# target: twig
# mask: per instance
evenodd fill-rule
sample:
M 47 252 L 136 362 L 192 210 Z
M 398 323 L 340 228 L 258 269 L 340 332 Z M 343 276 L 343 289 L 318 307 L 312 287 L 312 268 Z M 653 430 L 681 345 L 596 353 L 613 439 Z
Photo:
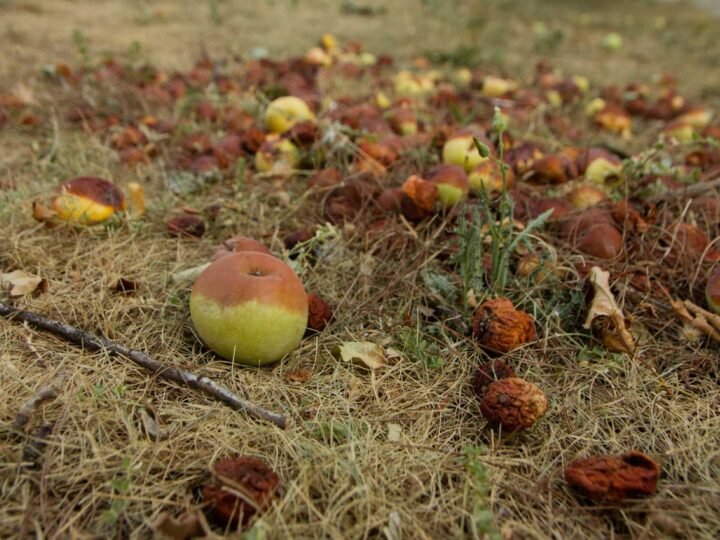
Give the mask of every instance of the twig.
M 25 401 L 18 411 L 12 425 L 13 429 L 19 431 L 23 430 L 35 409 L 42 403 L 57 396 L 66 377 L 65 372 L 59 372 L 50 384 L 42 386 L 32 397 Z
M 286 427 L 286 418 L 282 415 L 265 409 L 258 405 L 238 397 L 225 387 L 204 376 L 199 377 L 193 373 L 171 366 L 165 365 L 143 352 L 122 346 L 102 336 L 96 336 L 80 329 L 48 318 L 42 315 L 10 307 L 0 301 L 0 315 L 9 318 L 25 322 L 54 334 L 86 349 L 96 351 L 100 350 L 105 351 L 109 354 L 126 358 L 143 368 L 160 377 L 200 391 L 236 410 L 241 410 L 253 417 L 271 422 L 283 429 Z
M 651 202 L 658 202 L 664 200 L 698 195 L 712 190 L 716 188 L 720 188 L 720 177 L 714 179 L 698 183 L 685 187 L 669 191 L 653 197 L 648 200 Z

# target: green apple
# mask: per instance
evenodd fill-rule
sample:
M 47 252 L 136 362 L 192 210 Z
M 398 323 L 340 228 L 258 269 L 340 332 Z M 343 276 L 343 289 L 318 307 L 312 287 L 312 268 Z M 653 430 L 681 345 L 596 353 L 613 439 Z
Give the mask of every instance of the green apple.
M 268 129 L 274 133 L 283 133 L 287 131 L 299 122 L 314 119 L 314 115 L 307 104 L 300 98 L 293 96 L 283 96 L 272 101 L 268 106 L 265 112 L 265 122 Z
M 257 171 L 265 173 L 274 173 L 280 175 L 289 174 L 297 165 L 299 158 L 299 152 L 297 148 L 290 140 L 268 137 L 255 155 L 255 164 Z
M 251 366 L 262 366 L 279 360 L 299 345 L 306 329 L 308 318 L 308 304 L 307 295 L 299 278 L 287 264 L 273 256 L 258 252 L 245 251 L 228 255 L 213 262 L 202 272 L 193 285 L 190 297 L 190 312 L 193 325 L 198 335 L 209 348 L 225 359 Z
M 444 163 L 458 165 L 464 168 L 467 173 L 480 163 L 488 158 L 481 156 L 473 141 L 472 135 L 457 135 L 448 139 L 443 147 L 442 155 Z
M 443 208 L 448 208 L 453 206 L 466 199 L 468 196 L 470 188 L 466 172 L 461 166 L 452 164 L 439 164 L 430 169 L 425 175 L 425 179 L 437 186 L 438 194 L 438 198 Z

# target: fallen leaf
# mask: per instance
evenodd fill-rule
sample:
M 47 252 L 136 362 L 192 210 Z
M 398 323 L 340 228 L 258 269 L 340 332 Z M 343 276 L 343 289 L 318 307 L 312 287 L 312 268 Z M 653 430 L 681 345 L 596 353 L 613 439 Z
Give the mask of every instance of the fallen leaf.
M 348 362 L 359 363 L 371 369 L 377 369 L 385 366 L 385 358 L 382 348 L 376 344 L 371 342 L 345 342 L 339 348 L 339 354 L 343 361 Z
M 306 382 L 312 377 L 312 373 L 309 369 L 305 368 L 301 368 L 299 369 L 285 372 L 284 376 L 284 380 L 288 383 L 296 383 L 301 384 Z
M 43 223 L 48 227 L 52 227 L 56 225 L 55 219 L 57 216 L 57 212 L 37 202 L 33 202 L 32 207 L 32 217 L 37 221 Z
M 173 516 L 167 512 L 161 513 L 150 526 L 161 535 L 172 538 L 174 540 L 183 540 L 194 537 L 204 536 L 204 527 L 198 511 L 184 513 L 177 517 Z
M 12 272 L 0 274 L 0 288 L 9 289 L 10 296 L 21 296 L 39 290 L 44 293 L 47 289 L 47 281 L 42 278 L 33 275 L 21 270 L 17 270 Z
M 634 340 L 627 328 L 624 315 L 618 306 L 610 289 L 609 281 L 610 273 L 595 266 L 590 271 L 588 278 L 594 289 L 593 298 L 588 315 L 583 327 L 587 329 L 592 329 L 594 333 L 599 334 L 605 347 L 610 351 L 632 354 L 635 348 Z

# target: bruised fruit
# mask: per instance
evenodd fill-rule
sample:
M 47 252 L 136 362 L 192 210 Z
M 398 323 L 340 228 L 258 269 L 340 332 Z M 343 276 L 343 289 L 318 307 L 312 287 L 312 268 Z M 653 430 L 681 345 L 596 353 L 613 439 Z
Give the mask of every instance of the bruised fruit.
M 501 164 L 494 160 L 487 159 L 475 166 L 468 174 L 468 179 L 471 191 L 477 193 L 482 191 L 493 192 L 498 192 L 502 191 L 504 187 L 509 189 L 514 185 L 514 174 L 512 168 L 508 167 L 505 172 L 505 186 L 503 186 L 503 177 Z
M 52 208 L 61 220 L 79 224 L 91 225 L 105 221 L 126 207 L 125 197 L 121 191 L 111 182 L 98 177 L 78 177 L 61 184 L 58 189 L 59 193 L 52 199 Z
M 493 382 L 489 385 L 480 405 L 481 412 L 490 425 L 500 427 L 507 432 L 514 432 L 530 428 L 546 413 L 548 406 L 547 398 L 541 389 L 535 385 L 517 377 L 508 377 Z
M 571 206 L 576 209 L 583 209 L 594 206 L 606 200 L 607 196 L 604 191 L 594 186 L 587 184 L 581 184 L 575 188 L 567 195 L 567 199 Z
M 223 527 L 231 526 L 246 525 L 254 515 L 264 512 L 270 505 L 275 497 L 280 484 L 280 480 L 276 473 L 262 460 L 252 457 L 222 458 L 212 467 L 213 477 L 212 481 L 202 487 L 202 498 L 208 505 L 212 517 Z
M 497 352 L 506 353 L 536 339 L 537 335 L 532 317 L 527 313 L 517 310 L 507 298 L 498 298 L 486 302 L 480 305 L 475 312 L 472 325 L 473 335 L 482 347 Z
M 333 312 L 331 307 L 323 298 L 316 294 L 312 293 L 308 295 L 309 314 L 308 317 L 307 329 L 316 332 L 322 332 L 325 328 L 333 318 Z
M 262 243 L 252 238 L 243 236 L 235 236 L 224 241 L 214 254 L 213 260 L 221 258 L 236 252 L 240 252 L 247 251 L 263 253 L 272 256 L 272 252 Z
M 442 157 L 444 163 L 458 165 L 462 167 L 468 172 L 470 171 L 480 163 L 488 158 L 482 156 L 475 145 L 473 139 L 473 135 L 455 135 L 447 140 L 443 146 Z
M 209 348 L 226 359 L 253 366 L 262 366 L 279 360 L 298 346 L 306 329 L 308 317 L 308 299 L 301 281 L 289 266 L 279 259 L 262 253 L 245 251 L 231 254 L 214 261 L 202 272 L 193 285 L 190 297 L 190 309 L 192 321 L 198 335 Z
M 265 122 L 268 129 L 274 133 L 283 133 L 287 131 L 299 122 L 314 119 L 314 114 L 304 100 L 294 96 L 284 96 L 276 99 L 269 104 L 265 112 Z
M 501 360 L 497 359 L 483 364 L 478 367 L 473 380 L 473 389 L 477 398 L 481 401 L 489 385 L 498 380 L 510 377 L 515 377 L 514 369 Z
M 630 451 L 620 455 L 603 455 L 577 460 L 571 463 L 566 467 L 564 476 L 566 481 L 572 489 L 584 496 L 597 502 L 614 503 L 619 503 L 628 498 L 635 498 L 651 496 L 655 493 L 660 469 L 658 465 L 652 458 L 639 451 Z
M 416 175 L 412 175 L 403 183 L 402 188 L 401 209 L 404 216 L 411 221 L 419 221 L 432 215 L 439 197 L 438 191 L 438 187 L 433 183 L 423 179 Z
M 192 237 L 199 238 L 203 236 L 206 228 L 203 219 L 195 215 L 187 214 L 173 218 L 167 222 L 167 228 L 169 236 L 178 237 Z
M 440 164 L 431 168 L 425 175 L 425 179 L 437 186 L 438 192 L 438 199 L 444 208 L 448 208 L 466 199 L 470 188 L 467 175 L 464 169 L 458 165 L 444 164 Z
M 279 174 L 285 175 L 290 173 L 296 167 L 298 160 L 298 149 L 290 140 L 282 139 L 281 140 L 268 138 L 262 145 L 257 152 L 255 156 L 255 166 L 259 172 Z

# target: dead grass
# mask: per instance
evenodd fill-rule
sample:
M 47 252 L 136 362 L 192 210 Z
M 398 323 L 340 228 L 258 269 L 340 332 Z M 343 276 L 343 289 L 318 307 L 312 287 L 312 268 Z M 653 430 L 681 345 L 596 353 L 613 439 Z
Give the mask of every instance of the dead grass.
M 297 267 L 308 289 L 318 291 L 335 307 L 336 319 L 327 331 L 308 339 L 281 364 L 265 369 L 242 369 L 214 358 L 194 338 L 187 310 L 188 286 L 170 282 L 170 274 L 206 262 L 219 242 L 237 232 L 263 239 L 280 254 L 281 234 L 316 221 L 321 213 L 316 200 L 305 200 L 301 179 L 278 185 L 257 179 L 243 187 L 222 181 L 193 196 L 177 196 L 166 192 L 167 170 L 157 165 L 136 170 L 120 166 L 104 141 L 58 123 L 58 130 L 0 132 L 0 269 L 24 269 L 49 279 L 50 292 L 21 301 L 23 306 L 145 351 L 162 361 L 211 376 L 247 398 L 288 415 L 290 427 L 285 431 L 253 421 L 189 391 L 150 377 L 124 360 L 82 352 L 52 337 L 0 320 L 0 423 L 10 425 L 22 403 L 62 372 L 68 375 L 59 394 L 35 412 L 28 433 L 52 426 L 38 469 L 27 468 L 22 451 L 33 441 L 4 428 L 0 439 L 0 537 L 144 538 L 152 535 L 149 525 L 158 514 L 198 508 L 196 490 L 208 477 L 208 465 L 227 454 L 246 454 L 265 458 L 283 479 L 283 495 L 262 520 L 272 538 L 439 538 L 488 537 L 495 532 L 510 538 L 716 538 L 720 536 L 718 348 L 682 343 L 669 313 L 651 317 L 638 301 L 626 299 L 626 308 L 648 331 L 636 361 L 593 350 L 587 336 L 570 331 L 545 310 L 554 303 L 572 303 L 570 292 L 582 289 L 577 281 L 518 287 L 513 298 L 542 322 L 540 341 L 507 356 L 519 375 L 543 388 L 552 402 L 547 417 L 526 434 L 499 435 L 486 427 L 468 384 L 476 364 L 487 355 L 443 318 L 443 303 L 427 284 L 424 274 L 448 272 L 438 259 L 437 222 L 414 230 L 399 221 L 372 239 L 348 228 L 325 229 L 325 256 Z M 46 63 L 74 55 L 70 29 L 82 28 L 92 47 L 123 50 L 137 38 L 150 59 L 166 65 L 188 65 L 203 44 L 212 52 L 243 51 L 258 43 L 280 52 L 303 50 L 323 30 L 364 41 L 371 51 L 396 50 L 405 60 L 422 48 L 449 50 L 473 35 L 492 42 L 501 30 L 514 38 L 499 57 L 499 47 L 481 47 L 480 59 L 524 72 L 534 46 L 527 38 L 528 22 L 541 15 L 539 1 L 519 12 L 498 1 L 479 15 L 490 22 L 456 31 L 446 10 L 433 19 L 408 9 L 404 2 L 388 2 L 389 15 L 366 20 L 340 15 L 334 2 L 273 2 L 256 11 L 238 3 L 218 1 L 222 24 L 191 2 L 106 2 L 20 1 L 0 6 L 6 27 L 2 41 L 16 44 L 2 82 L 10 86 Z M 31 219 L 29 201 L 63 179 L 88 172 L 112 178 L 121 185 L 139 177 L 149 190 L 148 218 L 81 230 L 46 229 Z M 657 496 L 618 509 L 583 505 L 568 491 L 561 474 L 568 461 L 597 452 L 621 452 L 633 447 L 657 458 L 663 471 Z M 569 24 L 579 13 L 555 1 L 547 23 L 563 27 L 567 40 L 552 55 L 569 70 L 602 78 L 602 73 L 656 73 L 654 35 L 646 30 L 629 37 L 628 55 L 599 56 L 594 41 L 623 16 L 590 31 Z M 202 241 L 169 239 L 163 222 L 172 209 L 186 203 L 201 209 L 220 202 L 224 208 Z M 331 351 L 346 340 L 369 340 L 400 351 L 383 371 L 371 372 L 339 362 Z M 661 59 L 685 75 L 689 94 L 717 103 L 719 82 L 673 49 Z M 681 7 L 663 7 L 678 37 L 695 31 L 698 42 L 677 38 L 690 57 L 707 34 L 680 24 L 703 24 L 693 11 L 684 11 L 688 19 L 674 20 Z M 154 409 L 169 437 L 156 441 L 143 429 L 138 410 Z M 408 316 L 429 348 L 428 358 L 403 345 Z M 121 276 L 139 282 L 139 292 L 124 297 L 110 289 Z M 64 97 L 38 84 L 39 100 L 60 110 Z M 303 385 L 286 382 L 283 374 L 302 366 L 313 373 Z M 477 530 L 479 509 L 491 512 L 494 530 Z M 562 264 L 572 266 L 580 257 L 561 248 Z M 271 195 L 279 189 L 291 193 L 287 206 Z M 387 440 L 391 424 L 400 425 L 399 439 Z M 591 22 L 605 15 L 591 3 Z M 645 23 L 639 12 L 626 28 Z M 44 159 L 55 142 L 57 152 L 52 160 Z

